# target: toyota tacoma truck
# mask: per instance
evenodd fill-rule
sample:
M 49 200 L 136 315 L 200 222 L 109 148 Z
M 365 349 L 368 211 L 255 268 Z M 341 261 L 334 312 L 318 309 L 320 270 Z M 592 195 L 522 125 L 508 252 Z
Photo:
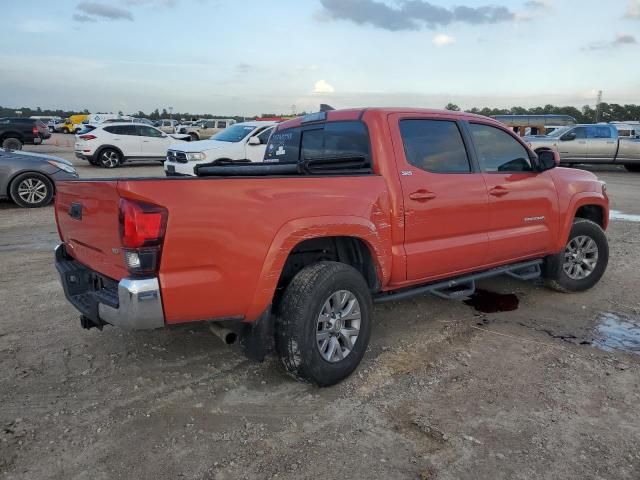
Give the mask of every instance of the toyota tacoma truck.
M 563 292 L 581 292 L 594 286 L 604 274 L 609 257 L 606 235 L 610 208 L 605 185 L 589 172 L 558 167 L 557 153 L 548 150 L 536 154 L 518 137 L 493 119 L 465 113 L 417 109 L 370 108 L 320 112 L 278 124 L 270 138 L 263 163 L 198 166 L 198 177 L 82 180 L 58 183 L 55 212 L 62 243 L 56 248 L 55 261 L 67 299 L 81 312 L 81 326 L 88 328 L 111 325 L 127 329 L 153 329 L 206 321 L 229 342 L 238 335 L 250 357 L 262 359 L 272 343 L 290 375 L 320 385 L 332 385 L 351 374 L 365 355 L 372 326 L 373 304 L 429 293 L 454 300 L 471 296 L 479 279 L 502 274 L 525 280 L 542 276 L 550 287 Z
M 545 136 L 530 136 L 524 138 L 535 151 L 544 150 L 553 150 L 558 151 L 562 164 L 583 163 L 621 164 L 628 170 L 634 172 L 640 172 L 640 139 L 631 137 L 619 137 L 619 132 L 615 125 L 609 124 L 583 124 L 579 125 L 562 127 Z

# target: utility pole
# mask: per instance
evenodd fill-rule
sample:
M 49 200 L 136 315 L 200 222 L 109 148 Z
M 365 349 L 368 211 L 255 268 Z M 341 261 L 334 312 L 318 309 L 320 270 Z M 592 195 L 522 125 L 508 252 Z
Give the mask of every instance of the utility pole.
M 170 115 L 170 121 L 172 118 L 173 107 L 171 106 L 168 107 Z
M 598 92 L 595 113 L 595 119 L 594 123 L 598 123 L 599 119 L 600 111 L 600 106 L 602 102 L 602 97 L 603 93 L 601 89 Z

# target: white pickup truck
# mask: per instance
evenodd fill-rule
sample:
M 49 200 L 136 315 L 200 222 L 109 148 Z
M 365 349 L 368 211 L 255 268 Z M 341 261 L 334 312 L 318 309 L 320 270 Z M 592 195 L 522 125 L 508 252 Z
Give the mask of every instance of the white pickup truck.
M 255 121 L 235 124 L 216 134 L 208 140 L 196 141 L 171 145 L 167 153 L 167 160 L 164 165 L 166 176 L 196 176 L 196 167 L 203 165 L 209 165 L 218 163 L 241 162 L 262 162 L 269 138 L 277 122 L 265 121 Z
M 583 124 L 560 128 L 545 136 L 529 136 L 524 139 L 534 151 L 547 150 L 554 150 L 559 153 L 561 162 L 565 164 L 578 163 L 589 163 L 618 164 L 623 165 L 628 171 L 640 172 L 640 139 L 629 137 L 619 137 L 618 131 L 615 125 L 607 124 Z

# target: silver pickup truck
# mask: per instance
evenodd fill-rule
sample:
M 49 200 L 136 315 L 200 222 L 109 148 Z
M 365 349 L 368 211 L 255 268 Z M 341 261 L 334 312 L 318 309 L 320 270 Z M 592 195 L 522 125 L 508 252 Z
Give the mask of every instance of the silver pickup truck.
M 545 136 L 526 136 L 525 140 L 533 150 L 543 150 L 548 149 L 559 151 L 561 163 L 612 163 L 624 165 L 629 171 L 640 172 L 640 138 L 620 138 L 615 126 L 607 124 L 582 124 L 572 126 L 562 127 Z

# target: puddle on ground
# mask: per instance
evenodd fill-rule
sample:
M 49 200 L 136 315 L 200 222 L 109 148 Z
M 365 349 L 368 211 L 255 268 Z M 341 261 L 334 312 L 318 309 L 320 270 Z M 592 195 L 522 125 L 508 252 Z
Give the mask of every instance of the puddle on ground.
M 596 337 L 591 344 L 606 351 L 624 351 L 640 355 L 640 317 L 609 312 L 603 312 L 599 316 L 596 328 Z
M 475 293 L 467 300 L 464 301 L 465 304 L 473 307 L 478 311 L 484 313 L 493 313 L 513 311 L 517 309 L 519 305 L 519 298 L 514 294 L 502 294 L 480 289 L 477 289 Z
M 640 222 L 640 215 L 631 214 L 627 214 L 620 211 L 615 210 L 611 210 L 610 213 L 610 217 L 609 215 L 610 220 L 616 220 L 634 222 Z

